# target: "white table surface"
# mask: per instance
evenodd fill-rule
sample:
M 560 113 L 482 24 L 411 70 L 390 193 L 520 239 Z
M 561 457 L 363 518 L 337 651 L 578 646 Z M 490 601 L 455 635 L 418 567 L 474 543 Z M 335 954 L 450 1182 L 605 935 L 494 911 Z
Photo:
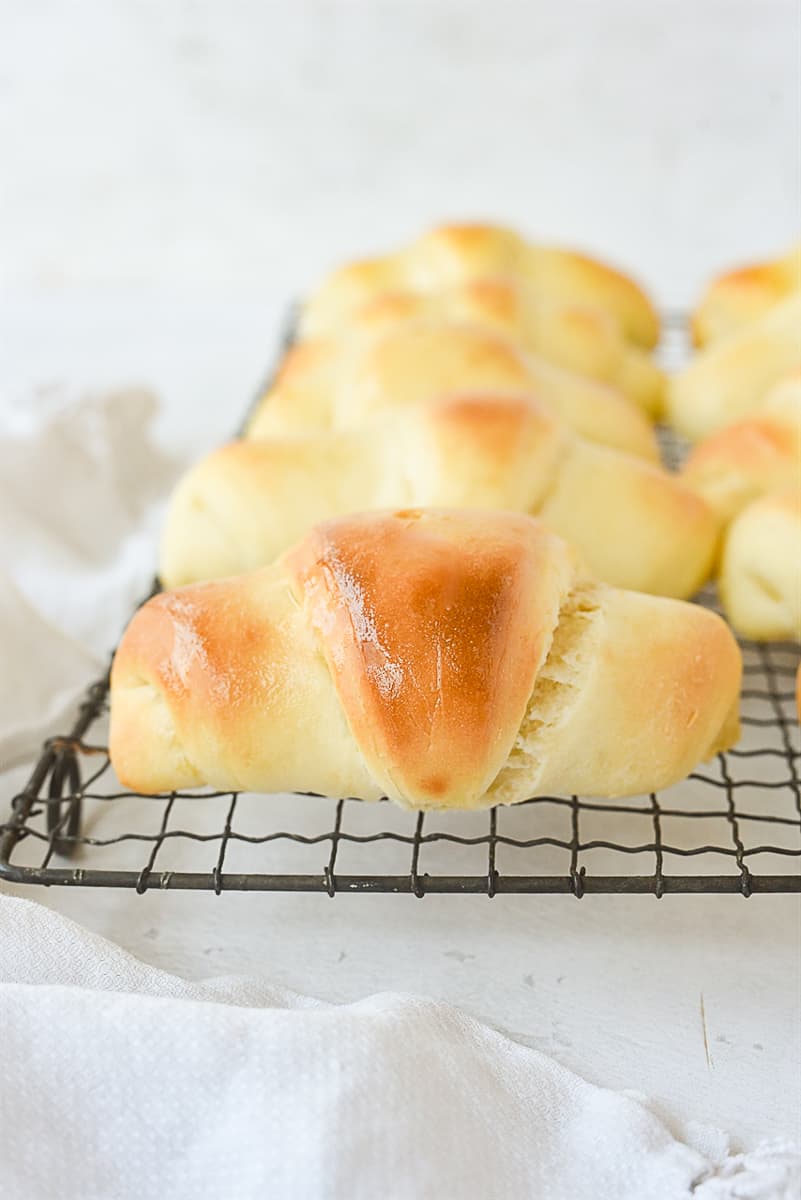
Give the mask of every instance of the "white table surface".
M 339 257 L 399 240 L 440 215 L 492 214 L 557 239 L 583 243 L 637 268 L 663 305 L 687 304 L 711 270 L 734 258 L 778 248 L 792 236 L 798 213 L 796 6 L 782 2 L 663 6 L 510 4 L 506 12 L 479 3 L 235 5 L 147 5 L 83 1 L 67 7 L 27 4 L 4 33 L 0 125 L 5 150 L 0 228 L 0 384 L 2 405 L 24 402 L 31 389 L 62 381 L 81 388 L 141 381 L 165 400 L 159 436 L 190 459 L 228 433 L 262 372 L 288 297 Z M 801 1102 L 801 905 L 792 897 L 587 897 L 461 897 L 242 895 L 146 894 L 18 889 L 109 937 L 150 962 L 192 977 L 243 971 L 328 999 L 347 1000 L 385 988 L 421 992 L 452 1001 L 601 1084 L 644 1091 L 668 1118 L 715 1122 L 747 1145 L 773 1133 L 797 1133 Z

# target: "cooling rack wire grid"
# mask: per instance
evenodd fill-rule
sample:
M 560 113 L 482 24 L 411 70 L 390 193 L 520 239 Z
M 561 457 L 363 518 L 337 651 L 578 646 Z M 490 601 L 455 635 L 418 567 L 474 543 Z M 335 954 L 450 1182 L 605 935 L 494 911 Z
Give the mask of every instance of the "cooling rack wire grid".
M 122 789 L 107 757 L 108 677 L 90 686 L 70 731 L 45 742 L 26 787 L 0 810 L 0 878 L 19 884 L 147 889 L 319 891 L 333 896 L 339 892 L 478 893 L 560 893 L 577 897 L 601 893 L 734 893 L 801 892 L 801 737 L 795 709 L 794 684 L 801 648 L 792 644 L 764 645 L 741 640 L 744 661 L 743 736 L 735 748 L 698 768 L 687 780 L 666 791 L 611 803 L 574 796 L 548 796 L 480 813 L 408 813 L 387 802 L 374 804 L 308 795 L 261 796 L 218 792 L 174 792 L 149 798 Z M 687 351 L 682 317 L 666 317 L 662 355 L 667 367 L 678 365 Z M 665 430 L 663 445 L 666 461 L 675 466 L 684 448 Z M 710 588 L 700 600 L 714 608 L 715 594 Z

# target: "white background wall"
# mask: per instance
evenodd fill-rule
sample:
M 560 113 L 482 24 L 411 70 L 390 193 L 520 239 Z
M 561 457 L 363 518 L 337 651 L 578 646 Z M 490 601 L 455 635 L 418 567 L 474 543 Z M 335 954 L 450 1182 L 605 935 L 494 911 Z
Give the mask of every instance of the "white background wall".
M 51 286 L 89 282 L 299 288 L 340 257 L 383 247 L 444 216 L 486 215 L 516 222 L 534 235 L 592 246 L 638 271 L 664 302 L 687 301 L 712 269 L 734 258 L 779 248 L 792 236 L 799 215 L 799 6 L 792 0 L 596 0 L 357 0 L 288 2 L 181 0 L 4 0 L 0 47 L 0 139 L 2 143 L 1 275 L 7 284 Z

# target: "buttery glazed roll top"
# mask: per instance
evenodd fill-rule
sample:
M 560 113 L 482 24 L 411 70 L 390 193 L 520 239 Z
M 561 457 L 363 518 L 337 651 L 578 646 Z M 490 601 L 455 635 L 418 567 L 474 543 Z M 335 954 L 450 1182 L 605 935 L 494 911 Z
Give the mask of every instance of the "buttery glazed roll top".
M 704 345 L 727 335 L 758 317 L 791 292 L 801 289 L 801 242 L 786 254 L 775 259 L 734 269 L 719 276 L 707 289 L 692 318 L 692 334 L 697 345 Z
M 447 225 L 431 230 L 405 249 L 386 256 L 357 262 L 334 271 L 306 303 L 301 320 L 301 334 L 307 337 L 330 333 L 345 322 L 354 309 L 381 293 L 398 287 L 419 291 L 437 291 L 481 276 L 498 274 L 516 277 L 549 297 L 575 302 L 600 305 L 616 317 L 627 336 L 637 343 L 651 348 L 658 341 L 659 325 L 654 308 L 642 289 L 629 278 L 600 261 L 570 251 L 532 245 L 510 230 L 486 224 Z
M 413 511 L 377 516 L 355 516 L 322 525 L 285 560 L 320 643 L 348 723 L 373 777 L 388 794 L 401 794 L 412 807 L 436 805 L 461 795 L 470 805 L 488 789 L 512 749 L 574 570 L 567 546 L 530 519 L 509 515 L 493 523 L 483 514 Z
M 669 422 L 691 440 L 699 440 L 762 408 L 768 391 L 789 373 L 797 370 L 801 364 L 801 289 L 789 295 L 758 318 L 716 342 L 694 357 L 684 369 L 671 377 L 666 394 L 666 411 Z
M 432 319 L 455 321 L 497 330 L 514 339 L 523 348 L 563 368 L 615 385 L 650 415 L 659 412 L 664 390 L 664 375 L 645 351 L 625 339 L 615 318 L 598 306 L 545 299 L 527 284 L 506 276 L 485 276 L 437 291 L 417 292 L 403 288 L 385 292 L 353 311 L 343 328 L 375 335 L 411 320 Z
M 801 373 L 796 372 L 782 381 L 769 393 L 758 413 L 726 427 L 698 444 L 682 467 L 681 478 L 715 510 L 723 521 L 729 522 L 751 501 L 775 489 L 795 486 L 801 489 Z
M 345 513 L 411 505 L 534 512 L 553 486 L 554 476 L 569 447 L 571 435 L 549 412 L 526 397 L 471 394 L 448 397 L 428 404 L 384 412 L 360 430 L 233 442 L 196 463 L 178 484 L 169 507 L 162 537 L 159 571 L 163 583 L 169 587 L 241 572 L 269 563 L 318 522 Z M 636 458 L 631 460 L 637 470 L 658 470 Z
M 513 341 L 495 331 L 433 319 L 410 322 L 373 338 L 346 335 L 303 343 L 290 350 L 271 389 L 266 394 L 251 421 L 247 435 L 255 438 L 318 430 L 358 429 L 383 410 L 426 403 L 463 390 L 533 395 L 585 438 L 655 460 L 659 458 L 654 430 L 642 412 L 617 391 L 601 383 L 564 370 L 524 352 Z

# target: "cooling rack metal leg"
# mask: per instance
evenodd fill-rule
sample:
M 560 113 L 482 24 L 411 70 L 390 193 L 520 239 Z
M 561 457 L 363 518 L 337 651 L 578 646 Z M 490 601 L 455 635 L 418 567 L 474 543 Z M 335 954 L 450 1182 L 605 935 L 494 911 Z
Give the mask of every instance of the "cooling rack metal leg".
M 46 806 L 46 823 L 53 850 L 63 856 L 69 856 L 73 853 L 80 828 L 82 806 L 80 793 L 81 777 L 76 752 L 70 747 L 65 745 L 56 755 L 48 783 Z

